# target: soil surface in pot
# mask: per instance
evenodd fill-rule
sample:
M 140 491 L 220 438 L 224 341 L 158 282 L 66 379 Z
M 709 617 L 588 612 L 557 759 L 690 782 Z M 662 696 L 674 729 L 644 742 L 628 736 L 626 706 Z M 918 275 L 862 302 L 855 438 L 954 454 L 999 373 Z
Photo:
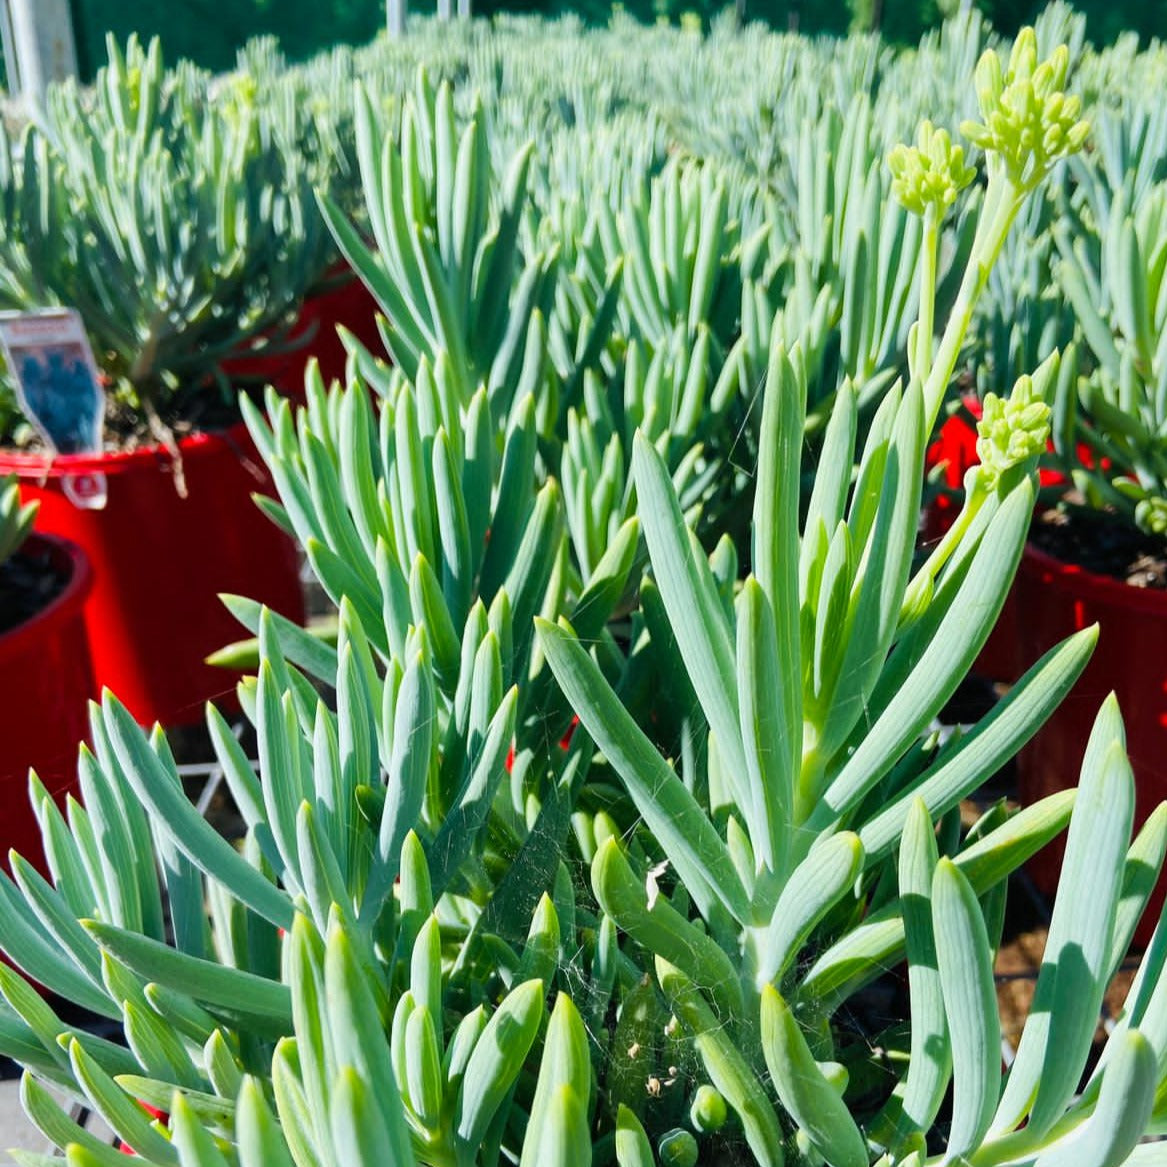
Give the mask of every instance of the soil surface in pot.
M 53 551 L 50 546 L 40 550 L 21 550 L 0 565 L 0 635 L 21 625 L 39 613 L 63 591 L 69 581 L 69 573 L 54 561 Z
M 1117 579 L 1131 586 L 1153 589 L 1167 589 L 1167 539 L 1144 532 L 1113 514 L 1078 508 L 1051 508 L 1037 516 L 1029 531 L 1029 541 L 1040 550 L 1064 563 L 1075 564 L 1092 573 Z
M 174 443 L 194 434 L 227 430 L 242 419 L 237 394 L 243 390 L 262 407 L 262 386 L 236 386 L 225 380 L 222 384 L 205 383 L 177 391 L 159 406 L 157 424 L 152 425 L 142 410 L 108 396 L 103 426 L 103 453 L 128 453 L 145 446 Z M 46 454 L 47 448 L 41 435 L 29 421 L 21 417 L 14 425 L 11 433 L 0 434 L 0 445 L 23 454 Z

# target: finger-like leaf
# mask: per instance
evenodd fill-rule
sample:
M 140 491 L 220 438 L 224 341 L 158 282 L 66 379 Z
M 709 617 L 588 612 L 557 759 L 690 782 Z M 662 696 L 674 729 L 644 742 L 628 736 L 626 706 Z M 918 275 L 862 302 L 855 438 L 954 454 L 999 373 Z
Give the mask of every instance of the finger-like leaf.
M 75 1144 L 84 1148 L 101 1167 L 124 1167 L 125 1157 L 73 1121 L 47 1091 L 32 1075 L 26 1072 L 21 1079 L 20 1098 L 25 1113 L 34 1125 L 56 1146 L 62 1148 Z
M 994 1123 L 995 1132 L 1011 1131 L 1028 1112 L 1027 1131 L 1035 1138 L 1051 1128 L 1078 1087 L 1108 979 L 1113 931 L 1134 810 L 1134 780 L 1123 749 L 1122 723 L 1113 695 L 1101 709 L 1089 742 L 1069 832 L 1059 889 L 1031 1012 Z
M 783 1105 L 813 1146 L 832 1167 L 867 1167 L 869 1159 L 865 1142 L 844 1100 L 819 1067 L 789 1007 L 772 985 L 765 985 L 761 995 L 761 1041 L 766 1064 Z
M 692 684 L 738 784 L 746 772 L 738 710 L 734 651 L 726 619 L 706 560 L 693 549 L 670 476 L 660 455 L 641 433 L 636 436 L 632 465 L 639 499 L 639 512 L 656 579 Z M 740 806 L 748 806 L 748 799 L 735 789 Z
M 689 1034 L 713 1085 L 722 1093 L 741 1121 L 749 1147 L 761 1167 L 782 1167 L 785 1161 L 782 1130 L 773 1106 L 756 1075 L 736 1045 L 732 1035 L 705 1001 L 701 993 L 678 969 L 657 957 L 656 968 L 661 987 L 675 1014 Z
M 675 866 L 704 915 L 717 900 L 741 923 L 750 916 L 746 894 L 725 846 L 700 806 L 631 718 L 597 668 L 568 629 L 538 621 L 540 643 L 557 680 L 590 735 L 622 777 L 641 815 Z
M 784 877 L 789 843 L 788 834 L 794 799 L 795 775 L 791 743 L 786 739 L 790 726 L 783 714 L 785 708 L 784 687 L 797 685 L 798 669 L 779 657 L 775 622 L 768 598 L 752 576 L 744 583 L 737 606 L 737 675 L 741 723 L 741 735 L 749 776 L 750 806 L 741 808 L 751 825 L 751 835 L 761 860 L 778 878 Z
M 758 972 L 758 986 L 773 982 L 785 971 L 815 926 L 836 902 L 854 883 L 863 863 L 863 849 L 857 836 L 849 832 L 844 832 L 819 842 L 791 875 L 780 896 L 762 941 Z
M 291 1032 L 291 996 L 287 986 L 260 976 L 211 961 L 197 959 L 161 943 L 98 921 L 83 921 L 83 925 L 99 945 L 147 980 L 156 981 L 204 1003 L 227 1008 L 288 1027 L 284 1032 Z
M 544 987 L 542 981 L 530 980 L 513 989 L 490 1018 L 467 1063 L 456 1105 L 456 1143 L 465 1152 L 472 1152 L 481 1142 L 487 1129 L 522 1068 L 544 1015 Z
M 911 1048 L 906 1078 L 901 1089 L 897 1089 L 885 1112 L 887 1121 L 895 1125 L 887 1134 L 893 1151 L 898 1151 L 906 1140 L 917 1133 L 927 1134 L 939 1110 L 951 1075 L 952 1055 L 936 953 L 931 896 L 938 855 L 932 820 L 924 803 L 917 799 L 909 813 L 899 854 L 899 890 L 906 939 L 911 1015 Z
M 615 1144 L 616 1156 L 618 1167 L 655 1167 L 655 1161 L 648 1138 L 634 1112 L 620 1103 L 617 1114 Z
M 821 826 L 852 808 L 889 769 L 948 699 L 956 683 L 966 674 L 995 621 L 1021 553 L 1033 503 L 1032 492 L 1025 483 L 1006 499 L 979 547 L 968 574 L 925 653 L 826 790 L 823 802 L 814 812 L 810 823 Z
M 1034 1167 L 1076 1167 L 1087 1164 L 1097 1167 L 1116 1167 L 1127 1162 L 1146 1129 L 1154 1102 L 1157 1071 L 1153 1050 L 1144 1037 L 1136 1030 L 1129 1030 L 1119 1040 L 1117 1050 L 1103 1077 L 1098 1103 L 1083 1132 L 1039 1156 Z
M 992 951 L 980 907 L 969 881 L 950 860 L 941 859 L 936 867 L 932 891 L 933 925 L 940 979 L 953 1054 L 954 1104 L 948 1147 L 949 1156 L 964 1154 L 981 1146 L 997 1105 L 1000 1082 L 1000 1027 L 992 968 Z
M 289 927 L 292 920 L 291 900 L 240 856 L 236 850 L 214 830 L 190 803 L 163 766 L 127 710 L 112 694 L 107 694 L 104 707 L 105 722 L 121 767 L 136 794 L 150 811 L 154 822 L 193 863 L 213 878 L 218 879 L 245 903 L 278 927 Z
M 600 905 L 631 938 L 655 955 L 662 957 L 680 969 L 699 987 L 707 992 L 726 1018 L 741 1018 L 743 1005 L 737 970 L 722 948 L 711 938 L 690 923 L 672 907 L 664 896 L 654 892 L 650 901 L 644 881 L 636 879 L 616 839 L 609 837 L 598 849 L 592 865 L 592 886 Z
M 180 1160 L 170 1141 L 154 1129 L 141 1108 L 84 1050 L 75 1038 L 69 1045 L 69 1055 L 77 1081 L 102 1117 L 122 1140 L 126 1142 L 142 1155 L 163 1164 L 176 1164 Z
M 916 797 L 922 798 L 933 818 L 942 815 L 1017 752 L 1044 721 L 1081 674 L 1097 640 L 1097 628 L 1092 626 L 1077 633 L 1042 657 L 978 723 L 942 754 L 909 791 L 866 821 L 858 830 L 870 863 L 884 856 L 894 845 Z
M 240 1167 L 293 1167 L 293 1161 L 279 1127 L 264 1098 L 262 1090 L 256 1079 L 249 1077 L 244 1080 L 238 1095 L 235 1126 L 235 1131 L 239 1154 Z
M 567 993 L 559 993 L 549 1025 L 519 1167 L 537 1167 L 550 1162 L 570 1163 L 588 1167 L 592 1160 L 592 1145 L 584 1107 L 591 1091 L 591 1067 L 586 1031 L 576 1008 Z
M 332 1036 L 339 1065 L 353 1067 L 375 1096 L 394 1161 L 410 1164 L 413 1158 L 399 1087 L 395 1078 L 388 1045 L 381 1025 L 370 1025 L 370 1019 L 378 1017 L 379 1012 L 365 972 L 358 962 L 353 939 L 333 919 L 330 924 L 325 957 L 325 979 Z

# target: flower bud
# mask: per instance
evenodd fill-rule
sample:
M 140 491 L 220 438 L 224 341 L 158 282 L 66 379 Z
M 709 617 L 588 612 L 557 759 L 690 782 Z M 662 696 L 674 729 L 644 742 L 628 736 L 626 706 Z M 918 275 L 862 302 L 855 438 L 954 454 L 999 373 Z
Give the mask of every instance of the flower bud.
M 892 178 L 892 194 L 909 212 L 921 215 L 931 206 L 941 214 L 954 203 L 958 193 L 972 181 L 976 171 L 965 164 L 963 147 L 953 144 L 947 130 L 934 128 L 931 122 L 925 121 L 920 125 L 915 146 L 898 145 L 889 152 L 887 162 Z
M 1003 399 L 988 393 L 983 404 L 983 415 L 977 426 L 977 451 L 981 464 L 981 482 L 987 488 L 994 488 L 1005 471 L 1044 451 L 1048 439 L 1051 409 L 1035 392 L 1031 377 L 1023 376 L 1017 383 L 1009 399 Z
M 1031 77 L 1037 65 L 1037 51 L 1036 34 L 1033 27 L 1027 26 L 1020 31 L 1015 40 L 1011 51 L 1008 72 L 1011 77 L 1022 78 Z
M 1000 59 L 996 53 L 991 51 L 983 54 L 975 70 L 974 80 L 979 104 L 982 110 L 994 108 L 999 101 L 1004 88 L 1004 79 Z
M 1141 529 L 1157 535 L 1167 534 L 1167 499 L 1152 496 L 1148 496 L 1137 504 L 1135 512 L 1135 521 Z
M 998 55 L 990 48 L 982 57 L 976 69 L 976 87 L 982 122 L 964 122 L 960 130 L 970 141 L 1001 160 L 1011 181 L 1022 190 L 1033 189 L 1057 160 L 1080 149 L 1088 131 L 1088 123 L 1078 120 L 1081 101 L 1062 92 L 1069 66 L 1068 50 L 1062 45 L 1045 61 L 1037 64 L 1036 39 L 1031 28 L 1018 35 L 1010 57 L 1008 72 L 1003 75 Z

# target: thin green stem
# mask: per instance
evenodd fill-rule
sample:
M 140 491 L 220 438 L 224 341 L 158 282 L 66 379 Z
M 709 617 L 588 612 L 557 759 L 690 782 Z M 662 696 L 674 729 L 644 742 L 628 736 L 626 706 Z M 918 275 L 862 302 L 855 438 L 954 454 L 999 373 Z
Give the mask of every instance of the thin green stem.
M 952 313 L 945 329 L 935 361 L 925 382 L 925 421 L 929 432 L 935 423 L 977 303 L 987 284 L 992 267 L 1000 253 L 1011 226 L 1023 202 L 1024 194 L 1015 190 L 1009 180 L 991 178 L 971 251 Z
M 919 317 L 916 338 L 916 347 L 914 376 L 925 382 L 930 374 L 934 346 L 935 312 L 940 216 L 938 209 L 930 204 L 926 211 L 924 219 L 924 234 L 921 260 L 922 264 Z
M 902 626 L 905 619 L 920 603 L 922 589 L 935 580 L 953 553 L 960 545 L 988 496 L 985 492 L 974 487 L 966 496 L 965 503 L 952 525 L 914 576 L 907 590 L 901 612 L 900 621 Z
M 794 811 L 794 823 L 800 824 L 806 821 L 817 805 L 824 784 L 827 760 L 818 749 L 816 731 L 814 744 L 804 747 L 801 770 L 798 781 Z M 795 865 L 800 857 L 796 851 L 789 861 L 791 868 Z

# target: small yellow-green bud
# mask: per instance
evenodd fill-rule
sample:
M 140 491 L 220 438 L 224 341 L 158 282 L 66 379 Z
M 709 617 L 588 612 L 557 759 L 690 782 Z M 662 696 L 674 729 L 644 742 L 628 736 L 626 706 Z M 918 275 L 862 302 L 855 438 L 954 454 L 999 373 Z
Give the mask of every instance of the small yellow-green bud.
M 704 1133 L 719 1130 L 724 1124 L 728 1117 L 726 1101 L 722 1094 L 710 1084 L 703 1084 L 696 1091 L 690 1109 L 690 1120 L 695 1130 Z
M 999 56 L 994 52 L 987 52 L 982 55 L 975 70 L 974 81 L 980 109 L 994 108 L 1000 100 L 1004 87 L 1004 77 Z
M 992 489 L 1005 471 L 1040 453 L 1045 449 L 1049 433 L 1051 408 L 1035 393 L 1031 377 L 1025 376 L 1019 379 L 1011 395 L 1007 400 L 990 393 L 984 400 L 982 417 L 977 426 L 978 437 L 977 446 L 982 484 L 987 488 Z
M 1122 496 L 1134 502 L 1134 521 L 1140 529 L 1151 534 L 1162 536 L 1167 533 L 1167 499 L 1154 494 L 1141 482 L 1135 476 L 1121 475 L 1112 479 L 1111 484 Z
M 892 193 L 909 212 L 921 215 L 931 206 L 942 215 L 955 201 L 957 194 L 975 178 L 975 170 L 965 164 L 963 147 L 953 144 L 947 130 L 935 128 L 930 121 L 924 121 L 919 128 L 915 145 L 899 144 L 890 151 L 887 162 L 892 175 Z
M 1144 530 L 1157 535 L 1167 534 L 1167 499 L 1149 495 L 1136 505 L 1135 520 L 1138 526 Z
M 241 74 L 236 77 L 234 88 L 234 95 L 241 105 L 249 106 L 254 104 L 259 94 L 259 88 L 258 81 L 249 74 Z
M 680 1128 L 674 1128 L 662 1136 L 658 1145 L 658 1154 L 662 1167 L 696 1167 L 699 1156 L 699 1148 L 696 1140 L 691 1133 Z
M 1003 73 L 999 57 L 993 49 L 987 50 L 977 65 L 975 81 L 982 122 L 962 122 L 961 132 L 974 144 L 1001 160 L 1011 181 L 1021 189 L 1032 189 L 1056 161 L 1080 150 L 1089 131 L 1089 123 L 1079 120 L 1080 101 L 1063 93 L 1070 61 L 1067 48 L 1061 45 L 1045 62 L 1037 63 L 1036 36 L 1031 28 L 1023 29 L 1014 44 L 1007 71 Z

